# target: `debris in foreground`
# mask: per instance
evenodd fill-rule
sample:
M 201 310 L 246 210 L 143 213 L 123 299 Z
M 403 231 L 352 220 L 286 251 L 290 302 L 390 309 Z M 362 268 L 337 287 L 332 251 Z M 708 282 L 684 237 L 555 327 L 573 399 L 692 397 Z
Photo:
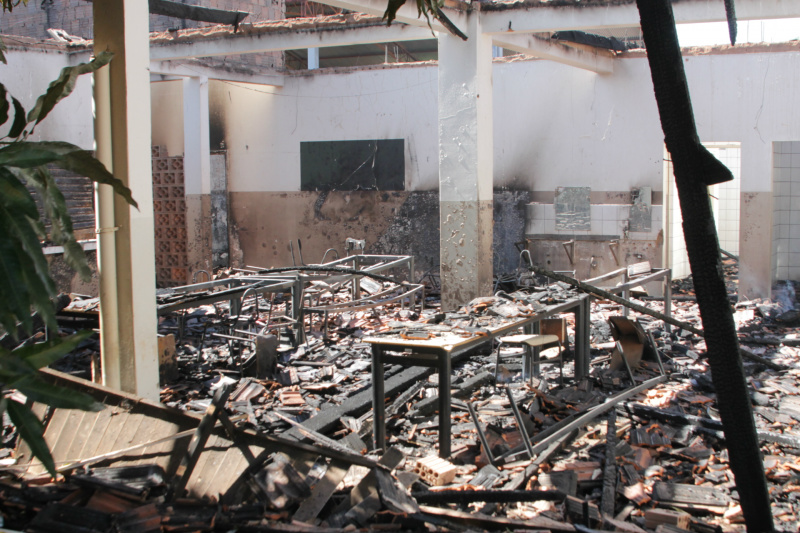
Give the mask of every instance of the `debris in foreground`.
M 98 414 L 37 407 L 62 477 L 51 481 L 23 445 L 1 448 L 0 511 L 6 528 L 31 531 L 173 531 L 512 530 L 723 531 L 744 530 L 701 338 L 686 330 L 667 331 L 661 322 L 644 315 L 636 317 L 647 337 L 638 368 L 610 369 L 615 344 L 610 319 L 622 315 L 621 306 L 602 300 L 592 303 L 591 370 L 586 378 L 575 381 L 575 361 L 565 356 L 563 386 L 558 364 L 546 349 L 541 355 L 541 375 L 523 380 L 520 349 L 501 346 L 498 384 L 493 380 L 497 355 L 489 343 L 453 363 L 451 402 L 452 454 L 438 459 L 437 377 L 430 368 L 386 367 L 386 450 L 372 450 L 370 350 L 363 337 L 393 331 L 415 335 L 455 318 L 468 325 L 472 312 L 500 316 L 525 311 L 518 301 L 566 299 L 569 290 L 557 283 L 478 301 L 455 314 L 441 313 L 433 299 L 423 309 L 403 308 L 399 302 L 370 309 L 307 316 L 306 343 L 293 343 L 287 328 L 262 331 L 268 315 L 280 316 L 288 304 L 282 296 L 247 300 L 238 315 L 253 322 L 234 324 L 224 302 L 187 309 L 162 317 L 159 332 L 175 339 L 176 378 L 163 387 L 161 406 L 53 372 L 51 378 L 88 391 L 108 406 Z M 767 300 L 737 303 L 735 317 L 742 346 L 775 366 L 744 361 L 772 498 L 773 516 L 780 531 L 797 531 L 800 502 L 800 408 L 798 328 L 774 319 L 786 313 Z M 698 325 L 689 284 L 675 281 L 674 317 Z M 89 374 L 93 347 L 88 344 L 64 362 L 64 369 Z M 319 294 L 320 305 L 349 300 L 348 286 Z M 258 358 L 271 357 L 270 371 L 258 372 Z M 273 339 L 254 343 L 238 329 Z M 642 297 L 638 303 L 659 309 L 658 298 Z M 13 428 L 4 424 L 4 445 L 12 445 Z M 575 323 L 568 315 L 568 326 L 574 347 Z M 664 378 L 654 351 L 661 356 Z

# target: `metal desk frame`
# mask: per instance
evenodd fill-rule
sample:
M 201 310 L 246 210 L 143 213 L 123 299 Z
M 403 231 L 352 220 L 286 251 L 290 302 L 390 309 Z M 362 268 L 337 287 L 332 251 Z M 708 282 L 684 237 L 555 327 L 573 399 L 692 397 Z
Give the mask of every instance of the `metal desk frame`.
M 439 378 L 439 457 L 449 457 L 451 452 L 450 395 L 452 360 L 497 337 L 509 334 L 522 327 L 526 333 L 536 333 L 541 320 L 560 313 L 571 312 L 576 316 L 575 350 L 576 356 L 576 378 L 580 379 L 588 373 L 589 359 L 589 334 L 590 320 L 588 295 L 581 294 L 564 302 L 549 306 L 544 310 L 531 316 L 514 320 L 495 328 L 490 328 L 488 335 L 464 337 L 454 333 L 426 340 L 409 340 L 396 338 L 366 337 L 363 341 L 372 345 L 373 427 L 375 448 L 385 448 L 386 441 L 385 414 L 384 364 L 391 363 L 406 366 L 420 366 L 438 369 Z M 532 356 L 534 373 L 539 374 L 539 348 L 531 350 L 528 346 L 524 359 L 523 374 L 530 369 Z M 403 352 L 403 355 L 391 355 L 385 352 Z
M 670 268 L 652 269 L 650 273 L 643 274 L 633 277 L 630 276 L 627 267 L 626 267 L 589 279 L 583 280 L 584 283 L 597 286 L 599 282 L 608 280 L 618 276 L 623 276 L 623 283 L 616 286 L 603 288 L 603 290 L 615 295 L 620 294 L 626 300 L 631 300 L 630 289 L 642 285 L 660 280 L 662 281 L 664 298 L 664 315 L 671 317 L 671 307 L 672 293 L 671 289 L 672 275 Z M 670 323 L 664 322 L 664 327 L 668 334 L 671 330 Z M 624 317 L 628 317 L 629 309 L 624 306 L 622 312 Z

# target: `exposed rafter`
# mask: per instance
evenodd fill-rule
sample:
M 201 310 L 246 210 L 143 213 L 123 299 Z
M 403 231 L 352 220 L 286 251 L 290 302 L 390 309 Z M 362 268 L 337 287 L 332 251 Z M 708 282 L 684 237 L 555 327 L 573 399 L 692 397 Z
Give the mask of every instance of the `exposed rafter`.
M 284 76 L 280 75 L 267 75 L 233 71 L 226 69 L 212 67 L 191 62 L 183 63 L 175 63 L 167 61 L 151 61 L 150 66 L 151 75 L 160 75 L 164 79 L 169 79 L 189 77 L 205 77 L 209 79 L 246 83 L 254 83 L 266 85 L 283 86 L 284 82 Z
M 493 43 L 497 46 L 543 59 L 551 60 L 568 65 L 601 74 L 609 74 L 613 72 L 613 52 L 601 49 L 596 49 L 579 45 L 570 45 L 545 39 L 529 34 L 508 33 L 493 36 Z
M 231 32 L 223 35 L 204 35 L 198 32 L 192 33 L 191 39 L 184 39 L 179 36 L 172 42 L 166 39 L 154 42 L 151 48 L 151 60 L 168 60 L 265 52 L 296 49 L 392 42 L 431 39 L 431 30 L 400 24 L 393 24 L 389 28 L 372 18 L 369 23 L 340 24 L 329 28 L 322 25 L 315 27 L 299 29 L 284 29 L 280 31 L 260 31 L 249 29 L 235 34 Z
M 595 2 L 576 2 L 572 5 L 566 5 L 562 2 L 545 3 L 545 2 L 509 4 L 482 4 L 482 25 L 486 33 L 497 34 L 512 32 L 532 33 L 565 30 L 590 30 L 598 28 L 630 27 L 639 25 L 639 15 L 634 2 L 624 3 Z M 784 0 L 736 0 L 736 14 L 738 20 L 746 20 L 800 17 L 800 2 L 792 2 Z M 718 0 L 681 0 L 674 2 L 673 6 L 676 23 L 727 22 L 724 3 Z M 325 3 L 331 0 L 320 0 Z

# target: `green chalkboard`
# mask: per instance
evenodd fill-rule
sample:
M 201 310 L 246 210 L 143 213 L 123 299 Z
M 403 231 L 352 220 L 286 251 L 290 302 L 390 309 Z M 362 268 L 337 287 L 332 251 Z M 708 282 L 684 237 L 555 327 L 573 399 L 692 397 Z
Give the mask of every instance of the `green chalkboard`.
M 404 190 L 405 174 L 404 139 L 388 139 L 386 140 L 364 140 L 301 142 L 300 150 L 301 158 L 301 191 L 359 190 L 382 190 L 389 191 Z

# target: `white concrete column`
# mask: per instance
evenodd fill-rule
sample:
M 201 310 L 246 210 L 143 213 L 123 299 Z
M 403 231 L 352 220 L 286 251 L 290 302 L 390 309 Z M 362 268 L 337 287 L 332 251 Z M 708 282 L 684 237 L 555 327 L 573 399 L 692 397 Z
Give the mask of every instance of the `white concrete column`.
M 491 294 L 492 284 L 493 155 L 492 118 L 492 39 L 481 32 L 479 12 L 469 12 L 468 17 L 467 42 L 443 32 L 439 33 L 438 107 L 439 111 L 440 251 L 442 294 L 442 309 L 452 310 L 474 298 Z
M 108 210 L 113 209 L 113 227 L 99 227 L 101 234 L 112 233 L 115 237 L 114 247 L 104 247 L 101 240 L 98 250 L 98 262 L 101 273 L 101 325 L 103 381 L 108 386 L 155 401 L 159 400 L 159 376 L 157 344 L 153 202 L 152 193 L 149 64 L 149 21 L 148 4 L 139 0 L 109 0 L 93 4 L 94 26 L 94 49 L 98 51 L 109 50 L 115 55 L 109 66 L 107 93 L 98 95 L 98 101 L 106 101 L 109 106 L 98 106 L 97 125 L 109 125 L 108 131 L 98 128 L 97 151 L 113 174 L 130 188 L 139 208 L 132 207 L 117 195 L 113 196 L 113 206 L 109 205 L 109 197 L 99 194 L 98 219 L 107 220 Z M 117 265 L 113 271 L 108 269 L 109 263 Z M 113 261 L 105 259 L 113 253 Z M 104 90 L 101 83 L 96 90 Z
M 193 274 L 199 270 L 209 271 L 211 267 L 211 226 L 210 213 L 211 175 L 209 126 L 208 77 L 188 77 L 183 80 L 184 163 L 184 178 L 187 228 L 187 254 L 189 277 L 186 282 L 190 282 Z
M 183 110 L 184 132 L 184 176 L 185 194 L 210 194 L 210 149 L 209 126 L 208 77 L 189 77 L 183 79 Z
M 319 69 L 320 60 L 319 53 L 320 52 L 319 48 L 307 48 L 307 69 L 312 70 Z

